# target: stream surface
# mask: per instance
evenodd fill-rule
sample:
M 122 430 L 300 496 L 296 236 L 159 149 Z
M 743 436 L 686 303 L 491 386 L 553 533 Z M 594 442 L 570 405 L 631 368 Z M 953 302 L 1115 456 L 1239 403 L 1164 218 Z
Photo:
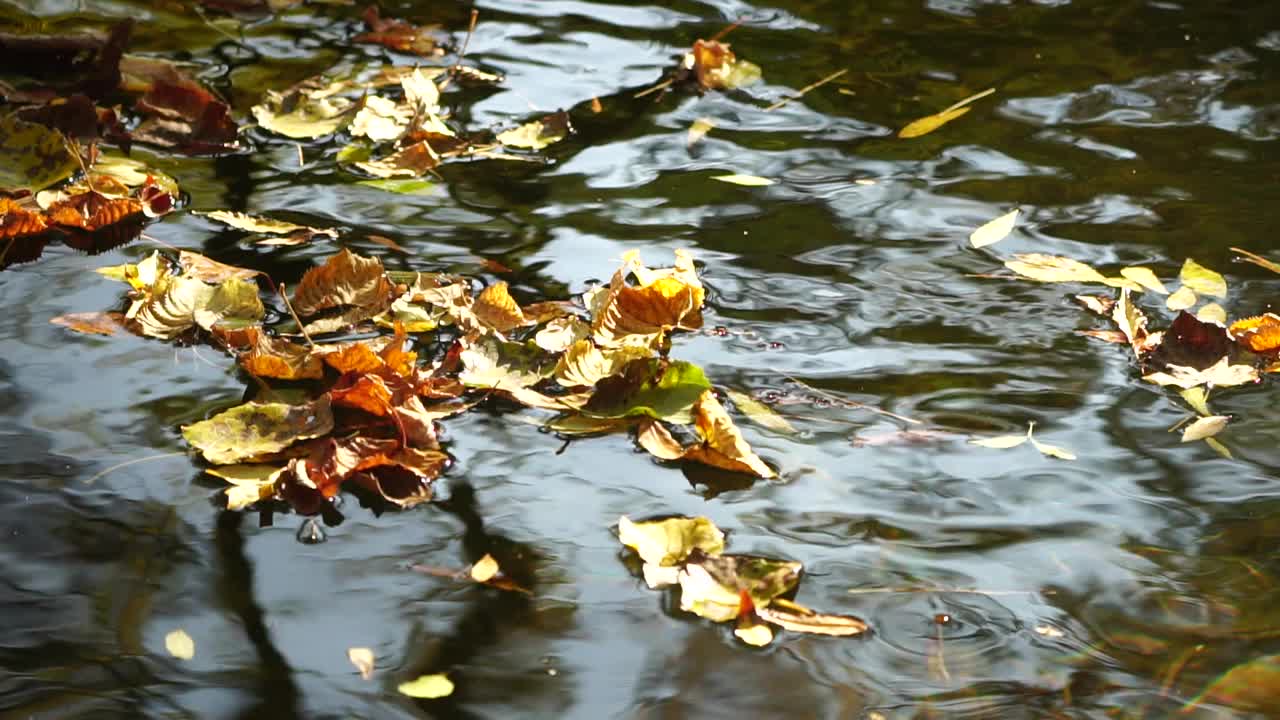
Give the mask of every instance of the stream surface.
M 294 144 L 251 129 L 244 154 L 190 159 L 138 146 L 134 155 L 175 176 L 194 210 L 230 209 L 344 229 L 344 240 L 273 249 L 184 211 L 147 228 L 154 239 L 289 282 L 344 244 L 397 270 L 451 271 L 510 284 L 519 300 L 564 299 L 608 278 L 629 249 L 660 266 L 677 247 L 693 251 L 708 289 L 707 331 L 677 336 L 672 356 L 700 364 L 715 385 L 768 399 L 800 432 L 788 436 L 736 416 L 751 446 L 782 473 L 774 482 L 658 463 L 623 435 L 569 440 L 539 428 L 547 415 L 495 403 L 441 423 L 454 464 L 438 483 L 438 503 L 377 515 L 349 495 L 329 522 L 220 510 L 222 481 L 204 476 L 177 429 L 243 400 L 247 381 L 214 347 L 78 335 L 48 322 L 59 314 L 119 308 L 123 287 L 91 270 L 139 260 L 160 245 L 145 239 L 95 257 L 56 245 L 0 278 L 0 718 L 1127 718 L 1172 716 L 1230 668 L 1280 652 L 1280 485 L 1274 386 L 1214 392 L 1213 410 L 1235 417 L 1221 438 L 1234 460 L 1167 431 L 1189 415 L 1176 393 L 1141 381 L 1129 350 L 1075 333 L 1109 325 L 1075 305 L 1072 294 L 1110 289 L 990 278 L 1013 252 L 1049 252 L 1110 269 L 1146 264 L 1172 287 L 1187 256 L 1228 276 L 1231 318 L 1267 312 L 1280 277 L 1232 260 L 1231 245 L 1264 254 L 1280 252 L 1280 3 L 1269 0 L 1218 2 L 929 0 L 858 2 L 483 0 L 466 60 L 507 80 L 444 97 L 466 128 L 507 127 L 556 108 L 572 109 L 578 133 L 544 151 L 548 164 L 491 161 L 445 164 L 434 193 L 407 197 L 360 185 L 329 161 L 299 166 Z M 352 46 L 360 8 L 306 6 L 220 33 L 176 4 L 101 0 L 0 0 L 0 21 L 61 31 L 137 18 L 131 51 L 190 59 L 245 123 L 259 96 L 344 62 L 414 61 L 372 45 Z M 646 589 L 613 533 L 621 516 L 706 515 L 730 534 L 729 549 L 803 561 L 799 602 L 867 619 L 875 631 L 859 639 L 782 634 L 764 650 L 745 647 L 728 628 L 680 612 L 674 596 Z M 736 92 L 632 97 L 661 78 L 686 48 L 742 17 L 726 41 L 764 70 L 764 81 Z M 413 564 L 462 569 L 489 551 L 532 585 L 529 597 L 412 571 Z M 464 34 L 470 7 L 446 2 L 384 2 L 383 13 Z M 990 86 L 998 90 L 963 117 L 920 139 L 898 140 L 897 128 Z M 970 438 L 1024 431 L 1034 421 L 1037 439 L 1074 451 L 1077 461 L 969 445 Z M 981 251 L 967 246 L 971 230 L 1017 206 L 1023 213 L 1011 238 Z M 457 686 L 450 698 L 423 702 L 396 693 L 399 682 L 445 671 Z M 1185 717 L 1266 717 L 1276 706 L 1193 708 Z M 181 627 L 196 641 L 195 658 L 180 662 L 165 652 L 165 634 Z M 849 74 L 770 113 L 764 107 L 842 67 Z M 363 681 L 346 656 L 355 645 L 373 649 L 378 668 Z M 772 187 L 740 187 L 710 179 L 731 172 L 773 178 Z M 1157 327 L 1172 319 L 1158 295 L 1139 300 Z M 922 421 L 920 425 L 818 397 L 814 391 Z M 686 130 L 699 117 L 716 127 L 692 147 Z M 341 143 L 304 144 L 312 159 L 330 159 Z M 406 257 L 363 238 L 387 235 L 413 252 Z M 495 275 L 482 257 L 513 269 Z

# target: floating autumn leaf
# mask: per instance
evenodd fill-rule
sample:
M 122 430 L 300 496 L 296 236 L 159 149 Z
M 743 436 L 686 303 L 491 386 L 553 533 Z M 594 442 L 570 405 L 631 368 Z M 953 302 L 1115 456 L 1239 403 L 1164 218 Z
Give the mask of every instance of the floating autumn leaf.
M 568 112 L 560 111 L 496 135 L 496 141 L 506 146 L 540 150 L 563 139 L 573 132 Z
M 774 636 L 772 629 L 766 624 L 753 621 L 747 616 L 741 616 L 738 625 L 734 631 L 735 636 L 746 644 L 757 647 L 763 647 L 771 643 Z
M 1216 303 L 1210 303 L 1201 307 L 1196 314 L 1196 318 L 1206 323 L 1212 323 L 1221 325 L 1225 325 L 1227 321 L 1227 317 L 1225 309 L 1220 305 Z
M 301 89 L 288 93 L 267 91 L 263 103 L 253 106 L 252 113 L 260 126 L 275 133 L 295 139 L 312 139 L 332 134 L 347 125 L 355 106 L 351 101 L 341 97 L 330 96 L 325 90 Z
M 1249 365 L 1233 365 L 1225 355 L 1216 363 L 1205 369 L 1197 369 L 1193 367 L 1169 364 L 1165 371 L 1153 373 L 1144 376 L 1144 380 L 1164 386 L 1173 385 L 1183 388 L 1189 388 L 1201 385 L 1213 387 L 1223 387 L 1241 385 L 1256 382 L 1260 379 L 1257 369 Z
M 725 175 L 713 176 L 711 179 L 726 183 L 744 186 L 753 187 L 769 186 L 775 184 L 775 181 L 770 179 L 756 176 L 741 174 L 729 174 Z
M 50 319 L 50 323 L 65 327 L 81 334 L 102 335 L 107 336 L 116 335 L 124 327 L 125 319 L 122 313 L 115 312 L 85 312 L 64 314 Z
M 394 287 L 385 274 L 381 261 L 376 258 L 365 258 L 354 254 L 345 248 L 321 265 L 307 271 L 294 291 L 292 306 L 300 315 L 305 317 L 336 308 L 343 308 L 342 326 L 372 317 L 388 308 L 393 300 Z
M 756 607 L 756 613 L 762 620 L 794 632 L 835 636 L 852 636 L 861 634 L 869 630 L 869 625 L 859 618 L 852 616 L 820 613 L 792 602 L 775 602 L 766 607 Z
M 170 655 L 181 660 L 190 660 L 194 658 L 195 652 L 195 644 L 193 639 L 182 629 L 176 629 L 166 634 L 165 639 L 165 646 Z
M 47 210 L 46 215 L 50 224 L 83 230 L 91 233 L 99 231 L 114 225 L 124 225 L 132 221 L 138 225 L 138 231 L 143 215 L 143 206 L 140 200 L 129 197 L 108 197 L 95 191 L 86 191 L 51 204 Z
M 608 287 L 598 289 L 587 300 L 592 313 L 593 338 L 600 347 L 615 347 L 626 344 L 654 346 L 662 341 L 666 332 L 677 329 L 696 329 L 702 326 L 701 308 L 706 294 L 697 275 L 691 258 L 685 251 L 677 251 L 675 267 L 664 270 L 650 270 L 640 263 L 638 257 L 630 256 L 614 274 Z M 634 273 L 641 285 L 633 287 L 626 282 L 629 273 Z
M 402 694 L 411 697 L 423 699 L 433 699 L 446 697 L 452 694 L 455 688 L 453 682 L 444 674 L 433 674 L 422 676 L 410 682 L 402 683 L 397 686 L 397 691 Z
M 143 96 L 134 104 L 135 109 L 144 115 L 144 119 L 131 133 L 133 139 L 187 152 L 214 153 L 237 149 L 238 127 L 231 117 L 229 105 L 172 63 L 152 58 L 125 57 L 121 62 L 123 72 L 127 73 L 127 83 L 134 92 L 142 92 Z
M 443 51 L 439 46 L 433 34 L 439 26 L 420 27 L 398 19 L 381 17 L 377 5 L 369 5 L 361 16 L 369 30 L 356 36 L 353 41 L 360 43 L 378 44 L 393 50 L 428 57 L 442 55 Z
M 1007 237 L 1014 228 L 1020 211 L 1016 209 L 984 224 L 971 233 L 969 238 L 971 246 L 975 248 L 982 248 L 996 243 Z
M 413 109 L 406 105 L 401 105 L 389 99 L 378 96 L 369 96 L 364 99 L 360 109 L 352 120 L 348 130 L 353 137 L 366 137 L 373 142 L 380 142 L 398 139 L 406 130 L 414 115 Z
M 384 159 L 354 163 L 357 167 L 379 178 L 390 178 L 401 177 L 416 178 L 439 165 L 440 157 L 426 139 L 403 148 Z
M 48 230 L 48 224 L 43 214 L 33 209 L 24 208 L 13 200 L 7 197 L 0 197 L 0 240 L 7 240 L 13 238 L 38 235 Z
M 595 417 L 614 418 L 633 416 L 644 416 L 676 422 L 688 422 L 693 405 L 710 389 L 710 384 L 700 367 L 683 361 L 669 361 L 653 358 L 634 360 L 625 365 L 622 371 L 597 382 L 595 392 L 584 408 L 584 413 Z
M 0 187 L 17 190 L 24 189 L 34 192 L 59 182 L 72 174 L 80 167 L 76 158 L 59 132 L 39 124 L 24 121 L 11 114 L 0 115 Z
M 1236 347 L 1224 325 L 1205 321 L 1182 310 L 1164 333 L 1163 340 L 1148 358 L 1148 365 L 1158 369 L 1168 365 L 1179 365 L 1199 369 L 1204 369 L 1216 363 L 1221 359 L 1235 354 Z
M 254 345 L 248 352 L 238 356 L 239 363 L 247 372 L 256 377 L 288 380 L 321 379 L 324 374 L 323 365 L 320 355 L 309 348 L 278 337 L 268 335 L 264 332 L 253 331 Z
M 304 405 L 252 402 L 237 406 L 208 419 L 182 427 L 182 436 L 212 464 L 240 463 L 281 451 L 299 441 L 322 436 L 331 431 L 334 425 L 329 399 L 325 396 Z
M 766 404 L 762 403 L 745 393 L 733 390 L 726 390 L 728 395 L 736 408 L 754 422 L 771 430 L 784 434 L 797 434 L 797 430 L 788 420 Z
M 930 133 L 942 126 L 968 113 L 971 109 L 968 105 L 995 92 L 994 87 L 967 97 L 938 113 L 921 118 L 910 123 L 902 128 L 897 137 L 906 139 L 917 137 Z
M 970 444 L 995 449 L 1007 449 L 1019 446 L 1027 442 L 1031 443 L 1035 449 L 1045 455 L 1069 461 L 1077 459 L 1075 454 L 1065 449 L 1038 441 L 1033 434 L 1035 423 L 1030 421 L 1025 435 L 1009 435 L 970 440 Z
M 645 563 L 661 566 L 673 566 L 682 563 L 695 549 L 710 555 L 717 555 L 724 551 L 725 535 L 708 517 L 677 517 L 660 520 L 635 522 L 622 515 L 618 522 L 619 539 L 622 544 L 635 550 Z
M 506 342 L 487 335 L 469 346 L 460 353 L 463 369 L 457 378 L 465 385 L 478 388 L 511 390 L 529 387 L 549 376 L 553 368 L 552 360 L 542 353 L 541 349 L 531 343 Z
M 363 647 L 352 647 L 348 649 L 347 654 L 349 660 L 359 673 L 362 679 L 367 680 L 372 677 L 375 664 L 375 656 L 371 648 Z
M 251 232 L 272 235 L 291 235 L 303 237 L 304 241 L 316 235 L 324 235 L 335 239 L 339 237 L 339 231 L 333 228 L 319 228 L 300 225 L 270 218 L 255 216 L 233 211 L 216 210 L 207 212 L 193 211 L 193 214 L 206 217 L 234 228 Z
M 703 442 L 687 449 L 684 458 L 723 469 L 750 474 L 767 479 L 776 477 L 776 473 L 754 453 L 732 421 L 712 390 L 706 390 L 694 406 L 695 427 Z
M 739 59 L 731 50 L 729 44 L 716 41 L 698 39 L 690 51 L 685 54 L 673 82 L 684 82 L 688 79 L 694 80 L 700 90 L 724 89 L 732 90 L 758 81 L 762 75 L 761 69 L 751 62 Z
M 231 279 L 250 280 L 263 273 L 256 270 L 221 263 L 201 254 L 186 250 L 180 250 L 178 262 L 183 271 L 184 276 L 196 278 L 205 282 L 217 284 Z
M 1113 307 L 1111 317 L 1125 337 L 1137 358 L 1141 359 L 1148 350 L 1150 337 L 1147 328 L 1148 319 L 1132 301 L 1129 289 L 1122 289 L 1119 300 Z
M 1231 420 L 1229 416 L 1212 415 L 1201 417 L 1188 425 L 1183 431 L 1181 442 L 1185 443 L 1210 438 L 1221 432 Z
M 485 554 L 482 558 L 473 564 L 469 572 L 472 579 L 480 583 L 486 583 L 497 575 L 500 569 L 497 561 L 489 554 Z
M 595 346 L 590 340 L 583 339 L 577 341 L 561 355 L 554 371 L 555 378 L 558 383 L 567 387 L 592 387 L 601 380 L 619 374 L 633 360 L 644 359 L 652 356 L 652 352 L 648 347 L 628 346 L 603 350 Z
M 1120 273 L 1123 277 L 1133 281 L 1145 288 L 1161 294 L 1169 295 L 1169 292 L 1153 271 L 1146 267 L 1138 266 L 1131 266 L 1120 269 Z
M 1206 389 L 1202 386 L 1195 387 L 1178 390 L 1180 395 L 1199 415 L 1206 417 L 1212 415 L 1207 405 L 1208 394 Z
M 274 498 L 276 483 L 285 468 L 281 466 L 266 464 L 246 463 L 206 468 L 205 473 L 226 480 L 232 485 L 225 489 L 228 510 L 242 510 L 258 502 Z
M 683 445 L 675 439 L 660 421 L 652 419 L 645 419 L 639 426 L 637 434 L 637 442 L 652 455 L 663 460 L 677 460 L 684 458 L 685 450 Z
M 1213 680 L 1205 690 L 1181 710 L 1185 714 L 1206 703 L 1215 703 L 1241 711 L 1273 716 L 1280 712 L 1280 654 L 1255 658 L 1240 664 Z
M 1273 354 L 1280 350 L 1280 316 L 1273 313 L 1268 313 L 1264 315 L 1240 319 L 1230 325 L 1228 329 L 1230 335 L 1238 345 L 1252 352 L 1260 354 Z
M 1176 311 L 1180 311 L 1185 310 L 1193 306 L 1198 302 L 1198 298 L 1195 292 L 1191 287 L 1184 285 L 1170 295 L 1166 300 L 1166 306 L 1169 310 Z
M 715 127 L 715 121 L 709 118 L 699 117 L 693 122 L 687 132 L 686 141 L 686 145 L 691 147 L 697 143 Z
M 501 333 L 507 333 L 516 328 L 530 324 L 519 305 L 510 294 L 507 282 L 499 282 L 485 288 L 475 299 L 472 310 L 476 318 L 484 325 Z
M 1226 282 L 1222 275 L 1203 266 L 1188 257 L 1185 261 L 1180 273 L 1180 279 L 1184 286 L 1189 287 L 1200 295 L 1207 295 L 1217 297 L 1226 297 L 1227 291 Z
M 537 332 L 533 341 L 544 350 L 550 353 L 557 353 L 564 352 L 578 341 L 588 338 L 591 333 L 590 325 L 575 316 L 568 316 L 551 320 Z
M 1107 279 L 1096 270 L 1085 264 L 1069 258 L 1038 253 L 1015 254 L 1014 259 L 1005 261 L 1004 265 L 1020 275 L 1041 282 L 1062 282 L 1105 283 Z

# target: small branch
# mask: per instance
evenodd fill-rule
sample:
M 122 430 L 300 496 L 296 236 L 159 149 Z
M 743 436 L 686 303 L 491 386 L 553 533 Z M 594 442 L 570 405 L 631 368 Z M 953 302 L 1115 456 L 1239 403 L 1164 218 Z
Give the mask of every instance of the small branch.
M 117 464 L 101 471 L 87 480 L 85 484 L 91 484 L 100 478 L 116 470 L 133 465 L 154 460 L 163 459 L 188 455 L 184 452 L 177 452 L 167 453 L 139 458 Z
M 308 343 L 312 350 L 316 350 L 316 344 L 307 331 L 304 325 L 292 306 L 287 296 L 286 285 L 282 282 L 279 287 L 279 293 L 283 300 L 288 311 L 298 325 L 300 331 Z
M 450 82 L 456 75 L 466 54 L 470 40 L 474 32 L 478 18 L 478 10 L 473 8 L 470 17 L 468 30 L 462 46 L 454 63 L 450 68 L 449 72 L 439 86 L 438 89 L 441 93 L 447 88 Z
M 634 95 L 633 98 L 638 99 L 658 91 L 663 90 L 671 86 L 674 82 L 674 78 L 670 78 Z
M 847 68 L 832 73 L 817 81 L 800 89 L 794 96 L 782 99 L 765 108 L 764 112 L 769 112 L 782 107 L 792 101 L 800 98 L 809 92 L 842 76 L 848 72 Z

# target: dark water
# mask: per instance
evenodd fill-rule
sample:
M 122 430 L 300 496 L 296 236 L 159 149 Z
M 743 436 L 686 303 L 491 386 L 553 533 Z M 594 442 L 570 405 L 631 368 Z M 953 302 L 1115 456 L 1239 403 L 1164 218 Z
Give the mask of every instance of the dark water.
M 467 127 L 492 127 L 601 98 L 603 114 L 578 113 L 578 134 L 546 151 L 554 165 L 481 162 L 442 167 L 447 183 L 427 197 L 398 196 L 358 185 L 326 161 L 299 168 L 293 146 L 252 130 L 249 154 L 202 160 L 135 151 L 179 179 L 194 209 L 234 209 L 349 229 L 350 245 L 397 268 L 464 272 L 492 281 L 479 256 L 510 265 L 520 298 L 563 298 L 608 275 L 630 248 L 657 264 L 684 246 L 705 266 L 710 322 L 734 332 L 680 337 L 674 354 L 702 365 L 717 386 L 774 397 L 803 433 L 788 437 L 742 421 L 752 446 L 783 471 L 781 480 L 751 483 L 658 465 L 623 436 L 565 442 L 538 429 L 541 414 L 486 408 L 443 423 L 456 464 L 441 483 L 441 504 L 376 516 L 349 496 L 323 544 L 300 544 L 301 517 L 227 513 L 216 508 L 219 487 L 182 454 L 101 470 L 185 448 L 176 428 L 241 400 L 246 383 L 217 351 L 136 338 L 76 336 L 47 322 L 58 314 L 116 307 L 121 287 L 88 270 L 144 257 L 155 245 L 145 241 L 93 258 L 59 247 L 0 276 L 0 702 L 2 718 L 507 718 L 1122 718 L 1171 716 L 1231 666 L 1280 652 L 1280 492 L 1273 387 L 1214 393 L 1214 409 L 1237 417 L 1223 437 L 1234 461 L 1165 431 L 1186 415 L 1175 394 L 1140 381 L 1126 350 L 1073 334 L 1100 325 L 1070 302 L 1078 287 L 982 278 L 1012 252 L 1049 252 L 1101 265 L 1148 264 L 1168 282 L 1188 255 L 1228 275 L 1232 318 L 1266 311 L 1280 278 L 1231 260 L 1230 245 L 1275 252 L 1280 144 L 1280 2 L 954 1 L 751 3 L 727 0 L 650 5 L 562 0 L 486 0 L 467 57 L 508 79 L 499 89 L 468 89 L 451 98 Z M 705 514 L 731 533 L 731 549 L 804 561 L 803 603 L 867 618 L 875 634 L 852 640 L 784 634 L 765 650 L 745 648 L 725 628 L 684 615 L 631 574 L 611 529 L 618 515 Z M 138 17 L 133 51 L 188 56 L 244 117 L 264 87 L 281 87 L 331 66 L 388 57 L 379 47 L 350 47 L 358 9 L 313 6 L 236 26 L 213 13 L 220 34 L 175 3 L 0 0 L 0 17 L 59 30 Z M 732 47 L 764 68 L 765 82 L 740 92 L 634 100 L 688 46 L 742 16 Z M 174 213 L 147 234 L 291 281 L 338 245 L 260 249 L 194 215 Z M 532 598 L 414 573 L 411 564 L 463 567 L 488 551 L 528 573 Z M 904 427 L 885 415 L 811 403 L 788 375 L 834 395 L 919 419 L 956 435 L 921 444 L 854 444 Z M 1040 438 L 1078 453 L 1075 463 L 967 445 L 970 435 L 1020 431 L 1033 420 Z M 892 137 L 899 126 L 989 86 L 999 90 L 964 118 L 913 142 Z M 463 31 L 469 8 L 450 3 L 387 2 L 384 13 Z M 966 248 L 971 229 L 1017 205 L 1024 213 L 1014 237 L 984 252 Z M 458 689 L 448 700 L 415 701 L 396 694 L 396 684 L 428 672 L 448 672 Z M 840 67 L 851 71 L 839 81 L 769 114 L 760 108 Z M 196 658 L 182 663 L 164 652 L 164 635 L 179 627 L 195 638 Z M 375 679 L 362 681 L 345 657 L 352 645 L 377 652 Z M 746 189 L 709 180 L 728 171 L 771 177 L 777 185 Z M 372 232 L 394 238 L 415 253 L 406 258 L 359 239 Z M 699 116 L 718 126 L 690 150 L 685 131 Z M 1187 717 L 1248 716 L 1248 710 L 1202 707 Z M 317 161 L 337 151 L 332 143 L 306 147 Z M 1143 303 L 1164 324 L 1159 300 Z

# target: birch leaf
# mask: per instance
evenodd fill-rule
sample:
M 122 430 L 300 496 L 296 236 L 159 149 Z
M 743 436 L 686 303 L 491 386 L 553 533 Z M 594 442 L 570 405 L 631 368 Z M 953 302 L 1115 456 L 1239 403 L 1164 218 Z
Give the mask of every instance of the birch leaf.
M 1153 271 L 1146 267 L 1138 266 L 1131 266 L 1120 269 L 1120 273 L 1123 277 L 1135 282 L 1144 287 L 1158 293 L 1167 295 L 1169 292 Z
M 1230 421 L 1230 416 L 1214 415 L 1201 417 L 1187 426 L 1183 431 L 1181 442 L 1185 443 L 1210 438 L 1221 432 Z
M 1009 449 L 1021 445 L 1027 441 L 1027 436 L 1021 435 L 1008 435 L 972 440 L 968 443 L 988 448 L 997 449 Z
M 451 680 L 444 674 L 431 674 L 422 676 L 410 682 L 402 683 L 397 686 L 397 692 L 410 697 L 425 699 L 432 699 L 446 697 L 452 694 L 455 688 Z
M 756 176 L 741 174 L 726 174 L 728 175 L 713 176 L 712 179 L 723 182 L 733 184 L 752 187 L 767 186 L 775 184 L 775 181 L 770 179 Z
M 1202 306 L 1195 316 L 1203 322 L 1210 322 L 1225 326 L 1227 322 L 1227 315 L 1225 309 L 1220 305 L 1216 303 L 1210 303 Z
M 982 225 L 968 237 L 973 248 L 981 248 L 994 244 L 1006 238 L 1014 228 L 1020 211 L 1016 209 Z
M 1217 297 L 1225 297 L 1227 293 L 1227 283 L 1222 275 L 1203 266 L 1188 257 L 1185 261 L 1180 273 L 1180 279 L 1183 284 L 1201 295 L 1207 295 Z
M 1187 309 L 1195 305 L 1198 300 L 1196 293 L 1191 287 L 1184 285 L 1166 299 L 1166 307 L 1172 311 L 1179 311 Z
M 1038 253 L 1015 254 L 1013 259 L 1004 263 L 1007 268 L 1025 277 L 1042 282 L 1064 282 L 1105 283 L 1107 278 L 1093 268 L 1083 263 L 1068 258 Z

